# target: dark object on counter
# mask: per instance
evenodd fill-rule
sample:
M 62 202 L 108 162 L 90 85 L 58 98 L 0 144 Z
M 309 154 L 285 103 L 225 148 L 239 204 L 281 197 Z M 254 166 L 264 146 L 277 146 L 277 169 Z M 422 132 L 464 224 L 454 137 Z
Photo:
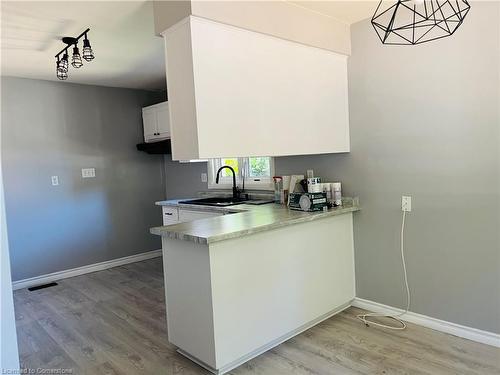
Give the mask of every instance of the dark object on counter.
M 307 192 L 308 191 L 307 180 L 308 179 L 303 179 L 299 182 L 304 192 Z
M 322 211 L 327 205 L 326 193 L 290 193 L 290 199 L 289 208 L 293 210 L 299 210 L 308 212 L 317 211 Z
M 228 169 L 232 172 L 233 176 L 233 185 L 232 189 L 233 193 L 233 199 L 235 200 L 239 200 L 241 192 L 236 185 L 236 175 L 234 170 L 231 166 L 225 165 L 218 169 L 216 176 L 216 181 L 217 185 L 219 182 L 220 172 L 224 169 Z
M 264 204 L 272 203 L 275 201 L 271 199 L 250 199 L 248 194 L 242 194 L 239 199 L 235 199 L 231 197 L 214 197 L 195 199 L 193 200 L 179 201 L 179 204 L 201 205 L 206 206 L 210 206 L 223 207 L 236 205 L 241 204 L 261 205 Z
M 203 198 L 183 201 L 179 201 L 179 204 L 201 205 L 206 206 L 211 206 L 222 207 L 236 205 L 248 202 L 243 198 L 223 197 L 210 197 L 208 198 Z
M 169 139 L 157 142 L 145 143 L 141 143 L 136 145 L 137 150 L 147 152 L 145 153 L 152 154 L 171 154 L 171 143 L 170 139 Z

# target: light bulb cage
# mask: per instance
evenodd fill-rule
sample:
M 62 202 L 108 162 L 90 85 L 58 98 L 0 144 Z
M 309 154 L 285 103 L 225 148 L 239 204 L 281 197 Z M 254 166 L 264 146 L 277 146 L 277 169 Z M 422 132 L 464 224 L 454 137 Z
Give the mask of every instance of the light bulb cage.
M 83 42 L 82 56 L 85 60 L 89 62 L 93 60 L 95 57 L 93 51 L 91 47 L 90 42 L 87 38 L 87 36 L 85 33 L 85 38 Z
M 75 47 L 73 49 L 72 61 L 71 65 L 75 68 L 79 68 L 84 65 L 83 64 L 81 57 L 79 53 L 79 50 L 75 43 Z
M 59 61 L 59 56 L 57 57 L 59 62 L 59 67 L 61 69 L 67 72 L 68 70 L 69 65 L 68 60 L 68 55 L 66 50 L 61 60 Z
M 467 0 L 399 0 L 395 2 L 389 2 L 381 0 L 371 20 L 371 22 L 380 40 L 384 44 L 395 45 L 413 45 L 427 42 L 450 36 L 454 33 L 463 22 L 470 9 L 470 5 Z
M 69 59 L 68 50 L 73 44 L 73 53 L 71 59 L 71 65 L 75 68 L 80 68 L 83 64 L 82 57 L 88 62 L 92 61 L 95 57 L 88 38 L 87 33 L 91 30 L 88 28 L 78 36 L 76 38 L 70 37 L 65 37 L 61 39 L 66 45 L 60 52 L 55 55 L 56 61 L 56 74 L 58 79 L 63 80 L 67 79 L 68 77 Z M 78 46 L 78 42 L 84 36 L 82 53 L 81 56 Z
M 61 62 L 58 57 L 58 59 L 56 62 L 56 75 L 59 80 L 66 80 L 68 77 L 67 69 L 64 69 L 61 64 Z

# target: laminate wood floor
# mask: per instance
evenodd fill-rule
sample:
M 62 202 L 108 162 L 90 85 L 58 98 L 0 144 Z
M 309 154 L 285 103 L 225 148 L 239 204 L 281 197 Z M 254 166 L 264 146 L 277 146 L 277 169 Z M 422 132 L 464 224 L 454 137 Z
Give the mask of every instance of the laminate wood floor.
M 149 260 L 60 281 L 58 286 L 31 292 L 26 289 L 15 291 L 14 295 L 20 357 L 23 369 L 71 369 L 73 374 L 97 375 L 102 374 L 210 374 L 205 370 L 181 356 L 167 340 L 167 335 L 161 258 Z M 301 374 L 315 375 L 340 374 L 500 374 L 500 350 L 495 348 L 411 324 L 406 331 L 389 331 L 373 327 L 366 328 L 355 316 L 363 310 L 350 308 L 250 361 L 230 372 L 235 375 L 258 374 L 262 375 Z

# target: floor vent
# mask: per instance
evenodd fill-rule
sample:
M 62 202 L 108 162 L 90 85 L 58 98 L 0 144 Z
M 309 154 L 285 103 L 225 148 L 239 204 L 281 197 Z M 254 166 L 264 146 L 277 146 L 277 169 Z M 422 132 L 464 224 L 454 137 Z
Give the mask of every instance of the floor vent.
M 51 282 L 51 283 L 44 284 L 28 288 L 29 291 L 35 291 L 37 290 L 51 287 L 59 285 L 55 282 Z

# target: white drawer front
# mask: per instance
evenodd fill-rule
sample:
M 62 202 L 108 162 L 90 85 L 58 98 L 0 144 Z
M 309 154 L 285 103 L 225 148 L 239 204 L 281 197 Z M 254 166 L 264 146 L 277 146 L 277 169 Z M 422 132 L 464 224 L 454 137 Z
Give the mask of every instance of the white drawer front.
M 163 215 L 163 225 L 169 225 L 177 223 L 179 220 L 178 209 L 173 207 L 168 207 L 164 206 L 162 209 Z

